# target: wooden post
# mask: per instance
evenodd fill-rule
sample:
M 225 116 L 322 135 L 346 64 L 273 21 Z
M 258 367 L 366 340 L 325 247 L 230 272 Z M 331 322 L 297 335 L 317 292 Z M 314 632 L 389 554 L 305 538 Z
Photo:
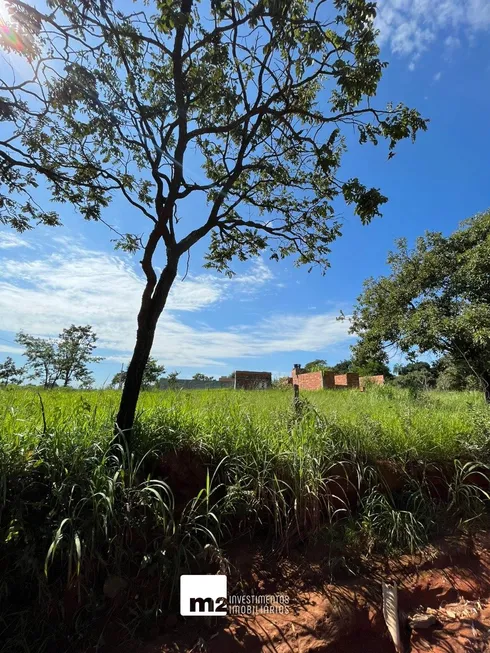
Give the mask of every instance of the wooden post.
M 294 413 L 296 416 L 296 418 L 299 418 L 301 414 L 301 405 L 299 391 L 299 386 L 296 382 L 293 385 L 294 394 L 293 395 L 293 409 Z
M 298 376 L 301 370 L 301 364 L 294 364 L 294 370 L 295 374 L 293 374 L 293 392 L 294 390 L 293 399 L 293 408 L 297 415 L 299 414 L 300 404 L 299 385 L 298 380 Z

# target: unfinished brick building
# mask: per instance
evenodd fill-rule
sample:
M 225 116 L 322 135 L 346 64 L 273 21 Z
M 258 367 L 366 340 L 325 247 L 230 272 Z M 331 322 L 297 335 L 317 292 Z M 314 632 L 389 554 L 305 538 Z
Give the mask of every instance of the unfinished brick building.
M 229 377 L 221 377 L 219 380 L 222 385 L 227 385 L 236 389 L 245 389 L 249 390 L 256 389 L 266 389 L 271 387 L 272 383 L 272 374 L 268 372 L 240 371 L 236 371 Z
M 331 389 L 335 388 L 335 377 L 333 372 L 323 371 L 304 373 L 299 372 L 299 374 L 296 369 L 293 369 L 292 374 L 292 381 L 293 385 L 298 385 L 300 389 L 308 390 Z
M 359 384 L 362 390 L 366 385 L 370 384 L 379 385 L 384 385 L 384 375 L 373 375 L 375 376 L 370 376 L 360 377 L 359 380 Z
M 384 385 L 384 375 L 368 377 L 361 377 L 356 373 L 348 373 L 340 375 L 336 375 L 332 372 L 327 371 L 307 372 L 301 372 L 299 364 L 292 371 L 292 375 L 291 380 L 293 385 L 297 385 L 300 390 L 315 390 L 330 389 L 357 388 L 363 390 L 368 383 L 373 383 L 377 385 Z
M 342 388 L 359 388 L 360 383 L 359 382 L 359 375 L 356 373 L 347 373 L 340 375 L 335 375 L 335 386 Z

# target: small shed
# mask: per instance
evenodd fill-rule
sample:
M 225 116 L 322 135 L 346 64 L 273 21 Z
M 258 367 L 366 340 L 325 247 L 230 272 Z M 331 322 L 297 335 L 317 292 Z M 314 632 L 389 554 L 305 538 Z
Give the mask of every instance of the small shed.
M 251 390 L 256 389 L 266 389 L 271 387 L 272 383 L 272 374 L 268 372 L 239 371 L 235 371 L 234 375 L 234 389 L 241 389 Z

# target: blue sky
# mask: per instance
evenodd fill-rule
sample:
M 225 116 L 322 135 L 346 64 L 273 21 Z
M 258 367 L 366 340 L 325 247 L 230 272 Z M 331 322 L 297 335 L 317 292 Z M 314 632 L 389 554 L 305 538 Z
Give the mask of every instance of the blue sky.
M 396 237 L 406 236 L 411 241 L 427 229 L 451 233 L 462 219 L 490 207 L 490 124 L 490 3 L 486 0 L 381 0 L 378 19 L 383 56 L 390 64 L 380 86 L 377 105 L 390 100 L 416 107 L 431 121 L 427 133 L 421 134 L 414 146 L 404 142 L 390 162 L 385 147 L 353 146 L 344 159 L 342 177 L 357 175 L 364 183 L 378 186 L 389 198 L 381 217 L 365 228 L 347 207 L 342 207 L 343 237 L 333 244 L 330 269 L 325 276 L 293 267 L 290 262 L 272 263 L 265 258 L 235 267 L 236 277 L 231 280 L 202 269 L 204 244 L 192 250 L 188 277 L 176 285 L 157 331 L 153 354 L 170 370 L 177 370 L 186 378 L 198 371 L 220 377 L 234 369 L 271 370 L 276 376 L 288 373 L 294 363 L 325 357 L 332 364 L 349 355 L 350 338 L 346 324 L 335 320 L 341 309 L 348 315 L 366 277 L 386 273 L 385 259 Z M 99 385 L 107 381 L 128 359 L 134 342 L 136 317 L 142 285 L 137 257 L 114 252 L 106 227 L 81 221 L 67 206 L 62 209 L 63 228 L 41 229 L 22 235 L 3 228 L 0 232 L 0 360 L 8 354 L 21 361 L 14 334 L 20 330 L 51 337 L 72 323 L 93 325 L 99 337 L 99 353 L 107 359 L 93 369 Z M 128 228 L 134 217 L 123 202 L 114 202 L 104 215 L 108 223 Z M 185 260 L 179 270 L 181 278 L 185 272 Z

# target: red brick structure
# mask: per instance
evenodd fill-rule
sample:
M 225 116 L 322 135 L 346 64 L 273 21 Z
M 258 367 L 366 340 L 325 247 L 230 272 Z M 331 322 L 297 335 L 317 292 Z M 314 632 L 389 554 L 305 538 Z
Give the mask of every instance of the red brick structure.
M 359 375 L 356 373 L 347 373 L 342 375 L 335 375 L 335 387 L 350 388 L 359 388 Z
M 300 389 L 307 390 L 311 390 L 332 389 L 335 387 L 334 372 L 321 371 L 297 374 L 296 370 L 294 368 L 292 374 L 292 381 L 293 385 L 298 385 Z
M 357 388 L 363 390 L 366 385 L 370 383 L 378 385 L 384 385 L 384 375 L 361 377 L 356 373 L 348 373 L 340 375 L 336 375 L 332 372 L 325 371 L 309 372 L 300 372 L 299 364 L 292 372 L 292 376 L 288 378 L 289 384 L 298 385 L 299 389 L 308 390 L 336 389 L 341 388 Z
M 271 387 L 272 383 L 272 374 L 268 372 L 238 371 L 234 372 L 234 389 L 266 389 Z
M 363 388 L 368 384 L 380 385 L 384 385 L 384 375 L 376 375 L 374 376 L 370 376 L 360 377 L 359 380 L 359 384 L 361 388 Z

